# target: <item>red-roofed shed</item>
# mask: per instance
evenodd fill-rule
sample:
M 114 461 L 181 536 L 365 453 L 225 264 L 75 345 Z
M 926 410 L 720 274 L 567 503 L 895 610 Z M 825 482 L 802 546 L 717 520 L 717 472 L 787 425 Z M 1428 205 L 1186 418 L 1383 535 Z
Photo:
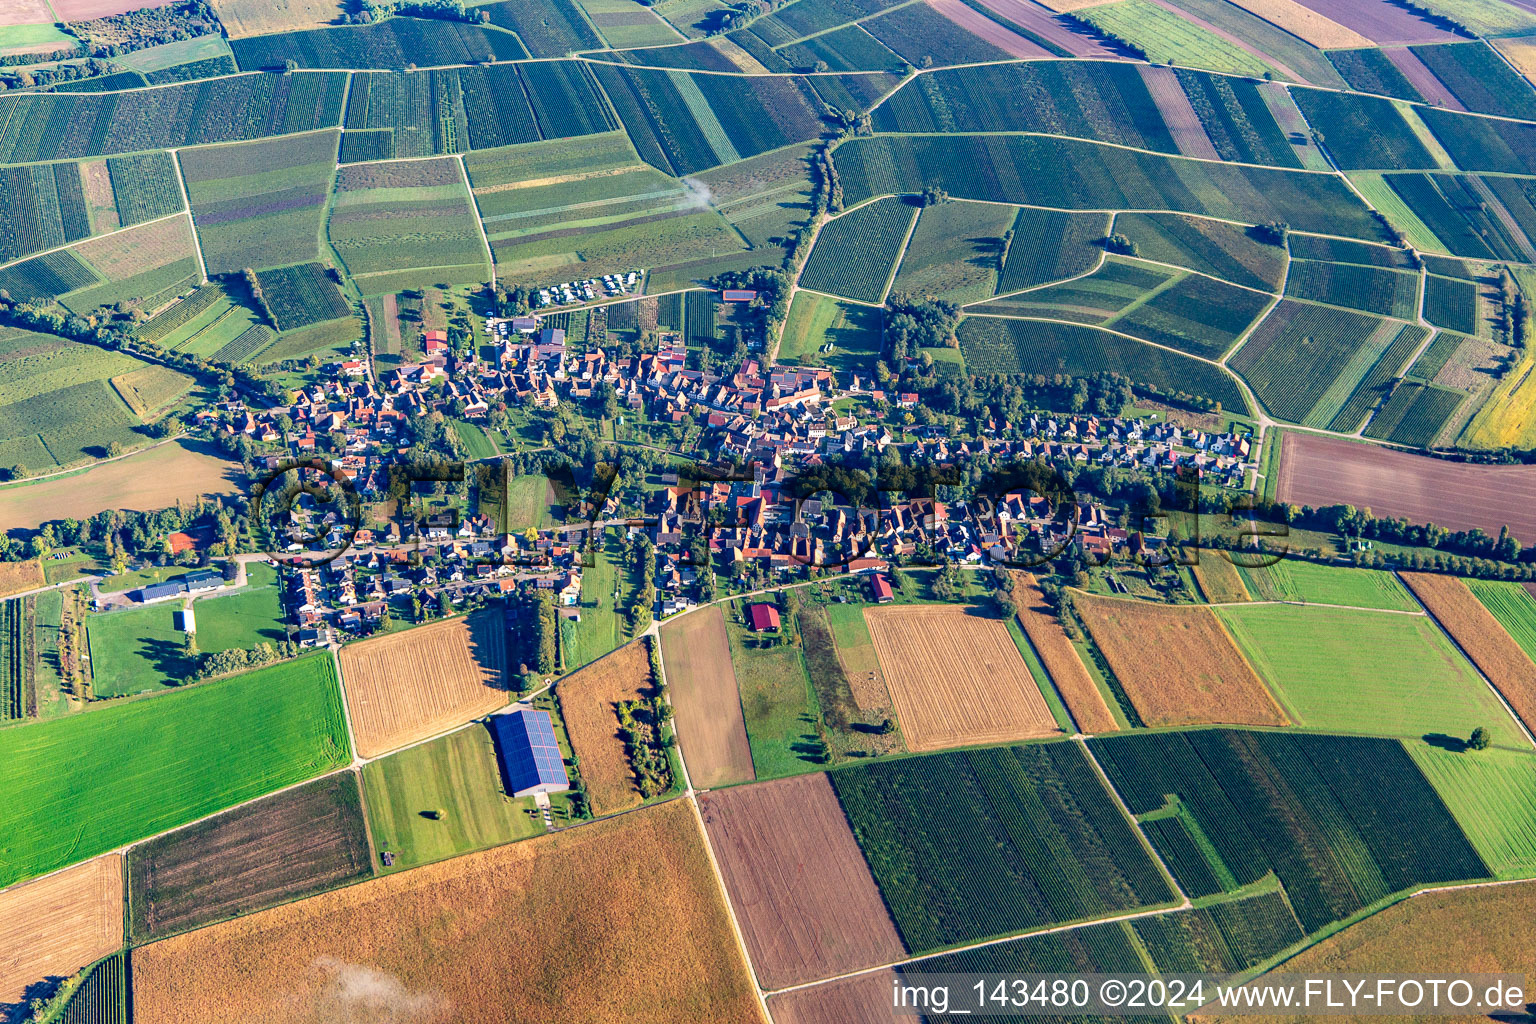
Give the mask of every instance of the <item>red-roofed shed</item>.
M 870 585 L 872 594 L 876 603 L 887 603 L 893 600 L 893 588 L 887 579 L 882 575 L 872 575 Z
M 777 608 L 769 604 L 754 604 L 748 610 L 750 627 L 753 631 L 776 630 L 780 628 L 780 616 Z

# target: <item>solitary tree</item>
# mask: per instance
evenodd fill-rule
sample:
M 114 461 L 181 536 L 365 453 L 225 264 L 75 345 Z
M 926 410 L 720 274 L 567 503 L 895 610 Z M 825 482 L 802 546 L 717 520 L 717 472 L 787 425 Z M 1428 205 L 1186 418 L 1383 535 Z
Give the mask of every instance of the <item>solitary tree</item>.
M 1491 744 L 1491 738 L 1488 730 L 1484 727 L 1480 726 L 1474 729 L 1468 741 L 1468 747 L 1473 750 L 1484 750 Z

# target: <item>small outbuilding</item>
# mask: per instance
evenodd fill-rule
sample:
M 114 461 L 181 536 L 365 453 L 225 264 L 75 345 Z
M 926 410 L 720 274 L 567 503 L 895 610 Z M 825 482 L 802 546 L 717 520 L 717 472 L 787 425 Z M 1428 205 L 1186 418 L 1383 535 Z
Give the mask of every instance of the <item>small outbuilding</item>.
M 876 603 L 882 604 L 891 602 L 894 596 L 892 586 L 885 576 L 876 574 L 870 577 L 870 586 L 872 597 Z
M 194 610 L 190 607 L 175 612 L 175 617 L 178 621 L 177 624 L 180 631 L 191 634 L 196 632 L 195 615 Z
M 490 721 L 508 792 L 515 797 L 539 793 L 563 792 L 569 789 L 569 781 L 548 712 L 535 709 L 520 709 L 507 714 L 493 716 Z
M 748 619 L 750 627 L 753 631 L 778 630 L 780 626 L 780 615 L 778 609 L 771 604 L 762 603 L 752 605 L 748 610 Z

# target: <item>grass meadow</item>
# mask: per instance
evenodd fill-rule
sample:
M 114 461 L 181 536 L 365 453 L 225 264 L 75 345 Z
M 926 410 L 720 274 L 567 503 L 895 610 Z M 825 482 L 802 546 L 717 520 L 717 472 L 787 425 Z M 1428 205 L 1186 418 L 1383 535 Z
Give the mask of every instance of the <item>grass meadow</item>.
M 103 707 L 53 722 L 0 732 L 0 762 L 8 765 L 8 798 L 0 807 L 0 886 L 40 874 L 345 765 L 351 756 L 333 663 L 328 654 L 318 654 L 222 681 L 201 684 L 178 693 Z
M 1381 570 L 1327 566 L 1301 560 L 1282 560 L 1270 566 L 1237 568 L 1247 587 L 1256 600 L 1339 605 L 1361 608 L 1418 611 L 1418 605 L 1392 573 Z
M 1518 745 L 1523 737 L 1506 710 L 1473 669 L 1427 617 L 1366 610 L 1266 605 L 1216 610 L 1248 658 L 1298 726 L 1367 735 L 1441 738 L 1442 743 L 1460 742 L 1479 726 L 1489 728 L 1495 744 Z
M 1449 751 L 1425 743 L 1406 743 L 1411 755 L 1444 801 L 1479 854 L 1500 879 L 1536 877 L 1536 757 L 1529 753 L 1495 750 L 1471 751 Z
M 362 773 L 370 826 L 377 850 L 393 853 L 393 865 L 384 871 L 414 867 L 537 834 L 544 828 L 534 811 L 532 798 L 512 799 L 504 791 L 493 740 L 487 728 L 476 724 L 365 765 Z M 437 820 L 426 816 L 430 810 L 443 812 Z
M 758 781 L 803 773 L 818 768 L 819 744 L 816 726 L 817 713 L 799 648 L 790 645 L 758 648 L 756 636 L 735 620 L 735 608 L 725 615 L 732 662 L 735 669 L 755 773 Z

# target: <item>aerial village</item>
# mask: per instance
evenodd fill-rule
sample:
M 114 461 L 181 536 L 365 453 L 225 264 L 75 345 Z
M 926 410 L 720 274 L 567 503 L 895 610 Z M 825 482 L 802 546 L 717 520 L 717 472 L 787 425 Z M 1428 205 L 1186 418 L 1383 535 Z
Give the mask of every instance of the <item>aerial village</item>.
M 290 553 L 299 553 L 303 537 L 326 537 L 324 564 L 287 574 L 287 607 L 302 646 L 324 645 L 368 634 L 380 626 L 393 599 L 448 610 L 525 588 L 549 591 L 565 616 L 575 617 L 592 533 L 612 526 L 646 534 L 654 550 L 657 619 L 684 611 L 700 599 L 699 568 L 690 558 L 692 538 L 707 532 L 709 555 L 723 593 L 815 570 L 874 574 L 921 554 L 967 564 L 1068 549 L 1088 560 L 1149 554 L 1140 546 L 1157 544 L 1095 503 L 1081 502 L 1072 526 L 1060 521 L 1044 498 L 1015 491 L 992 508 L 920 497 L 857 510 L 836 499 L 800 501 L 789 483 L 806 470 L 851 455 L 877 455 L 897 444 L 907 465 L 940 464 L 985 455 L 994 465 L 1020 461 L 1170 471 L 1189 466 L 1210 483 L 1240 488 L 1254 464 L 1248 436 L 1186 429 L 1155 418 L 1029 415 L 1022 423 L 989 421 L 975 439 L 958 439 L 932 428 L 907 428 L 903 441 L 879 415 L 859 416 L 859 410 L 911 409 L 918 396 L 887 391 L 855 373 L 843 382 L 828 368 L 770 364 L 751 353 L 727 374 L 690 369 L 683 337 L 661 333 L 654 351 L 622 356 L 599 347 L 578 352 L 545 315 L 486 318 L 491 345 L 474 354 L 456 352 L 442 329 L 423 332 L 422 358 L 374 373 L 367 359 L 349 359 L 328 365 L 291 405 L 262 406 L 239 396 L 197 414 L 201 425 L 250 439 L 258 470 L 321 454 L 341 440 L 341 452 L 328 456 L 336 473 L 365 497 L 386 492 L 392 455 L 410 444 L 412 418 L 438 410 L 483 423 L 497 404 L 545 410 L 588 399 L 606 383 L 624 411 L 658 422 L 699 426 L 695 457 L 752 467 L 751 479 L 691 486 L 668 473 L 641 508 L 621 508 L 615 499 L 557 526 L 530 530 L 469 507 L 393 519 L 383 530 L 343 531 L 343 515 L 302 494 L 289 514 Z M 194 581 L 173 581 L 130 595 L 137 600 L 173 599 Z M 627 287 L 618 277 L 600 284 L 611 291 Z M 750 301 L 751 292 L 735 292 L 723 300 Z

